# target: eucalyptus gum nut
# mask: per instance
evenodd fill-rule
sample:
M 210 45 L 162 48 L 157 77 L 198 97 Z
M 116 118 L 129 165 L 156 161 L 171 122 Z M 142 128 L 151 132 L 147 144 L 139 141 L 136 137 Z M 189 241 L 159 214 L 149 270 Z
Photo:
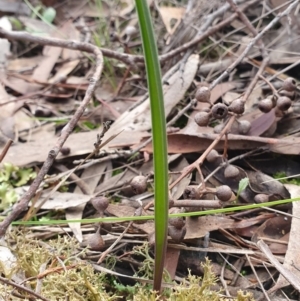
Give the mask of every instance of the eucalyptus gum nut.
M 261 203 L 268 202 L 269 200 L 269 195 L 265 194 L 257 194 L 254 198 L 255 203 Z
M 144 176 L 135 176 L 132 180 L 130 184 L 130 185 L 132 189 L 135 194 L 140 194 L 145 192 L 147 188 L 147 178 Z
M 291 99 L 290 98 L 285 96 L 282 96 L 278 98 L 277 103 L 277 108 L 282 111 L 287 111 L 290 107 L 292 103 Z
M 238 176 L 239 174 L 239 169 L 236 167 L 232 165 L 229 165 L 225 168 L 224 173 L 225 178 L 234 178 Z
M 210 102 L 210 99 L 211 93 L 208 87 L 204 86 L 202 86 L 198 88 L 195 94 L 195 97 L 197 101 L 202 102 Z
M 230 187 L 226 185 L 221 185 L 223 186 L 219 186 L 216 190 L 216 194 L 217 198 L 221 201 L 226 202 L 230 200 L 232 196 L 232 191 Z
M 215 126 L 214 129 L 214 133 L 218 134 L 223 130 L 224 126 L 224 124 L 219 124 Z
M 292 100 L 296 99 L 295 98 L 295 91 L 293 91 L 281 90 L 279 93 L 279 95 L 288 97 Z
M 271 111 L 273 107 L 273 103 L 271 99 L 270 98 L 266 98 L 262 100 L 258 103 L 258 107 L 263 113 L 267 113 Z
M 97 231 L 97 232 L 89 236 L 88 240 L 88 244 L 89 248 L 96 251 L 100 251 L 104 249 L 105 245 L 105 243 L 99 231 Z
M 175 228 L 180 229 L 185 226 L 185 221 L 183 217 L 170 217 L 168 222 L 170 226 L 174 226 Z M 182 212 L 180 208 L 172 207 L 174 208 L 169 209 L 169 214 L 177 214 Z
M 210 113 L 208 112 L 198 112 L 196 115 L 195 113 L 194 120 L 198 126 L 207 126 L 209 122 L 210 118 Z
M 213 104 L 211 111 L 212 117 L 216 119 L 225 119 L 223 118 L 227 117 L 228 111 L 228 109 L 226 105 L 222 103 L 218 103 L 214 105 Z
M 91 199 L 91 202 L 93 206 L 99 213 L 103 213 L 107 208 L 109 204 L 109 199 L 103 196 L 98 196 L 100 197 L 95 197 Z
M 282 90 L 291 91 L 295 91 L 297 88 L 297 84 L 293 77 L 289 77 L 285 79 L 282 86 Z
M 238 130 L 239 134 L 246 135 L 250 131 L 251 127 L 251 123 L 249 121 L 245 120 L 242 120 L 238 122 Z
M 186 233 L 186 229 L 185 227 L 180 229 L 177 228 L 173 226 L 169 226 L 168 229 L 168 234 L 172 239 L 173 240 L 178 243 L 182 241 L 183 240 Z
M 233 100 L 231 104 L 230 104 L 228 108 L 229 110 L 230 111 L 234 113 L 239 115 L 243 114 L 245 109 L 244 102 L 240 99 L 235 99 L 237 100 Z
M 184 191 L 183 196 L 184 194 L 184 198 L 189 199 L 200 199 L 201 195 L 201 192 L 198 190 L 196 185 L 194 186 L 187 186 Z
M 208 154 L 206 157 L 206 160 L 211 163 L 211 162 L 215 162 L 220 156 L 218 152 L 214 149 L 212 149 Z

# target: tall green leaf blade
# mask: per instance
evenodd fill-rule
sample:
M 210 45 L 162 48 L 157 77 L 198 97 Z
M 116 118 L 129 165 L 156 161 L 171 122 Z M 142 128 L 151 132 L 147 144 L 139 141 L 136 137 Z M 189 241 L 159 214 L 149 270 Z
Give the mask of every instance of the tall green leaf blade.
M 147 75 L 149 94 L 151 106 L 152 129 L 154 164 L 155 198 L 155 259 L 154 282 L 154 290 L 159 292 L 161 288 L 162 277 L 163 271 L 167 240 L 168 214 L 168 174 L 167 151 L 166 125 L 161 75 L 156 43 L 153 30 L 149 8 L 146 0 L 136 0 L 136 7 L 138 15 L 142 39 Z

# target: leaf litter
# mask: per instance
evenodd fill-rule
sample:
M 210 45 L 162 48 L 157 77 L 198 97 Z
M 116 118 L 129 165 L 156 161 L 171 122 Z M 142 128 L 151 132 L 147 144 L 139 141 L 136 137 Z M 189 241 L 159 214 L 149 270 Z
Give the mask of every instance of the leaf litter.
M 51 27 L 35 13 L 28 17 L 28 7 L 17 1 L 21 10 L 6 11 L 0 30 L 1 47 L 0 125 L 1 171 L 8 162 L 20 170 L 31 167 L 37 174 L 62 131 L 82 101 L 94 72 L 95 62 L 90 53 L 45 42 L 40 46 L 38 36 L 89 43 L 102 47 L 105 56 L 104 70 L 91 102 L 87 105 L 74 130 L 35 192 L 35 196 L 18 218 L 33 221 L 54 221 L 50 225 L 8 229 L 2 242 L 0 264 L 2 275 L 14 282 L 26 281 L 26 277 L 35 277 L 34 290 L 27 294 L 36 293 L 43 298 L 52 298 L 49 293 L 63 278 L 50 280 L 59 268 L 63 277 L 79 277 L 80 281 L 60 288 L 60 292 L 69 293 L 73 301 L 85 296 L 85 300 L 118 300 L 118 295 L 126 299 L 145 300 L 139 289 L 151 280 L 151 274 L 136 274 L 139 267 L 153 266 L 153 221 L 81 224 L 80 219 L 107 216 L 123 217 L 153 214 L 153 178 L 150 111 L 144 67 L 140 58 L 141 44 L 133 1 L 73 1 L 62 5 L 54 1 L 29 2 L 47 17 L 47 8 L 54 9 L 56 16 Z M 149 2 L 155 22 L 159 52 L 165 56 L 162 62 L 163 83 L 168 127 L 170 205 L 182 212 L 197 211 L 300 197 L 299 191 L 290 184 L 281 183 L 273 177 L 278 171 L 290 176 L 299 174 L 298 73 L 299 57 L 297 49 L 299 18 L 297 9 L 282 17 L 290 5 L 297 7 L 296 2 L 271 1 L 268 7 L 260 0 L 248 1 L 239 0 L 236 7 L 233 1 L 185 1 Z M 239 298 L 239 289 L 252 293 L 253 300 L 293 300 L 298 298 L 298 284 L 293 280 L 299 273 L 297 226 L 299 216 L 296 202 L 288 205 L 184 218 L 181 236 L 175 236 L 170 224 L 166 267 L 171 279 L 184 284 L 183 278 L 204 274 L 205 257 L 209 258 L 217 280 L 215 287 L 218 297 Z M 15 193 L 26 194 L 33 180 L 29 177 L 21 187 L 16 188 L 17 174 L 14 169 L 0 186 L 2 217 L 6 218 L 16 207 Z M 38 254 L 51 250 L 48 256 L 39 255 L 33 270 L 15 249 L 15 242 L 29 256 L 31 244 Z M 96 156 L 86 159 L 93 151 L 93 146 L 106 121 L 114 121 L 101 139 L 105 144 Z M 92 200 L 103 196 L 110 201 L 101 214 L 92 206 Z M 133 179 L 143 176 L 147 187 L 136 193 L 132 185 Z M 78 272 L 94 280 L 94 273 L 100 273 L 102 282 L 81 282 Z M 195 172 L 191 172 L 191 166 L 205 150 L 210 150 Z M 207 103 L 198 100 L 197 92 L 211 89 Z M 208 117 L 205 127 L 194 121 L 198 112 Z M 224 197 L 218 189 L 223 186 L 229 187 L 231 195 Z M 272 17 L 278 22 L 275 29 L 265 30 Z M 37 38 L 35 43 L 26 38 L 26 31 Z M 118 53 L 131 55 L 131 65 Z M 260 109 L 265 98 L 272 107 Z M 54 225 L 57 219 L 66 219 L 65 225 Z M 59 237 L 53 250 L 50 245 L 59 232 Z M 13 266 L 4 265 L 7 257 L 12 258 Z M 4 152 L 5 146 L 11 138 L 14 143 Z M 198 39 L 192 47 L 185 43 Z M 21 29 L 18 37 L 9 35 Z M 214 105 L 225 104 L 215 112 Z M 248 125 L 248 130 L 241 129 L 241 124 Z M 256 38 L 263 29 L 265 34 L 260 38 Z M 115 285 L 106 279 L 109 274 Z M 244 108 L 233 107 L 234 102 Z M 25 294 L 19 286 L 18 294 Z M 67 272 L 76 266 L 77 271 Z

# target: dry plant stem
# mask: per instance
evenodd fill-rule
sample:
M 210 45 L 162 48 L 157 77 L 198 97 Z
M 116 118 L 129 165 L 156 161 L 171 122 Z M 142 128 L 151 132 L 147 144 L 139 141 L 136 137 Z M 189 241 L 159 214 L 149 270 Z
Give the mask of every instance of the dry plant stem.
M 102 263 L 106 256 L 106 255 L 110 253 L 110 252 L 118 243 L 124 236 L 132 225 L 133 223 L 133 221 L 130 221 L 126 228 L 124 230 L 121 234 L 111 246 L 101 254 L 101 256 L 97 262 L 97 264 L 98 264 Z
M 169 187 L 169 189 L 171 189 L 185 177 L 190 173 L 196 168 L 200 168 L 199 167 L 204 161 L 207 155 L 218 143 L 226 133 L 231 127 L 235 120 L 236 119 L 235 116 L 231 116 L 229 120 L 226 125 L 220 133 L 219 135 L 211 144 L 200 157 L 196 161 L 185 168 L 182 173 L 180 177 L 173 182 Z
M 34 36 L 25 32 L 16 32 L 4 30 L 3 28 L 0 28 L 0 37 L 5 38 L 11 40 L 21 40 L 30 42 L 42 45 L 46 45 L 84 51 L 89 53 L 93 53 L 96 47 L 89 43 L 85 43 L 76 41 L 71 41 L 55 38 L 46 38 L 42 37 Z M 228 18 L 216 25 L 210 28 L 204 33 L 198 36 L 191 41 L 159 57 L 160 61 L 164 62 L 172 58 L 178 54 L 187 50 L 202 41 L 210 35 L 214 34 L 221 28 L 228 25 L 238 16 L 235 12 Z M 103 48 L 97 48 L 102 52 L 104 56 L 116 59 L 121 61 L 135 68 L 137 62 L 144 62 L 144 57 L 140 55 L 132 55 L 118 52 Z M 259 0 L 248 1 L 248 2 L 240 8 L 241 11 L 245 10 L 252 5 L 259 1 Z
M 9 149 L 13 142 L 12 138 L 11 140 L 10 138 L 6 143 L 0 155 L 0 163 L 1 163 Z
M 299 291 L 300 291 L 300 282 L 298 278 L 290 271 L 285 268 L 275 257 L 272 253 L 267 244 L 264 243 L 264 241 L 260 240 L 256 243 L 259 248 L 265 255 L 268 259 L 282 275 L 285 278 Z M 272 291 L 272 289 L 269 290 Z
M 30 42 L 35 43 L 41 45 L 45 45 L 70 49 L 84 51 L 88 53 L 92 53 L 95 54 L 95 48 L 99 52 L 101 51 L 103 55 L 107 57 L 116 59 L 122 61 L 127 64 L 134 65 L 135 61 L 140 60 L 138 61 L 143 61 L 143 56 L 135 56 L 128 54 L 117 52 L 107 49 L 97 47 L 89 43 L 85 43 L 76 41 L 60 39 L 59 38 L 41 37 L 32 35 L 25 32 L 16 32 L 4 30 L 3 28 L 0 28 L 0 37 L 5 38 L 11 40 L 21 40 Z
M 258 40 L 262 38 L 262 36 L 276 24 L 282 17 L 287 16 L 291 13 L 292 10 L 296 8 L 296 7 L 299 3 L 299 1 L 294 1 L 293 3 L 289 5 L 287 9 L 280 13 L 259 33 L 255 36 L 245 49 L 242 54 L 238 57 L 236 61 L 229 66 L 210 86 L 210 90 L 211 89 L 213 88 L 231 73 L 235 67 L 237 67 L 240 62 L 246 57 L 251 48 L 255 45 Z
M 247 89 L 245 93 L 242 98 L 243 98 L 244 101 L 246 101 L 252 92 L 256 85 L 258 80 L 266 67 L 267 66 L 269 61 L 269 57 L 265 57 L 267 58 L 264 58 L 261 64 L 259 69 L 252 80 Z
M 204 180 L 204 184 L 205 183 L 221 169 L 227 165 L 228 164 L 230 164 L 238 160 L 240 160 L 246 157 L 250 156 L 250 155 L 263 150 L 266 147 L 260 147 L 262 148 L 255 149 L 248 152 L 242 155 L 237 156 L 232 158 L 226 162 L 221 163 L 221 164 L 208 175 L 206 177 Z
M 255 275 L 258 282 L 265 296 L 266 300 L 271 301 L 266 291 L 265 290 L 263 285 L 260 280 L 258 275 L 257 274 L 255 269 L 251 261 L 249 256 L 246 253 L 246 257 L 251 268 L 254 274 Z
M 172 204 L 172 207 L 196 207 L 213 208 L 221 208 L 222 206 L 222 202 L 218 200 L 197 200 L 185 199 L 183 200 L 174 200 Z
M 237 17 L 237 13 L 235 13 L 231 15 L 231 16 L 217 24 L 217 25 L 213 26 L 206 31 L 202 34 L 198 36 L 190 42 L 186 43 L 179 47 L 159 57 L 161 62 L 164 62 L 183 52 L 196 45 L 211 35 L 215 34 L 218 31 L 222 28 L 228 25 Z M 241 11 L 246 10 L 246 9 L 254 4 L 260 0 L 252 0 L 254 1 L 249 1 L 240 8 Z
M 114 93 L 114 97 L 117 97 L 120 93 L 126 82 L 126 80 L 129 74 L 130 74 L 131 69 L 130 65 L 126 70 L 121 81 L 118 86 L 116 92 Z
M 38 299 L 45 301 L 49 301 L 49 300 L 43 297 L 37 293 L 23 286 L 16 283 L 5 278 L 0 276 L 0 281 L 6 284 L 16 288 L 19 290 L 23 291 L 37 298 Z
M 278 97 L 279 97 L 279 95 L 277 91 L 271 82 L 263 76 L 261 75 L 258 77 L 261 78 L 270 88 L 273 94 L 274 95 Z
M 89 195 L 89 188 L 85 182 L 79 177 L 74 173 L 73 173 L 69 176 L 72 181 L 80 188 L 83 193 L 84 194 Z M 61 164 L 56 164 L 55 167 L 57 169 L 61 172 L 66 172 L 67 175 L 70 171 L 67 167 Z
M 237 14 L 240 19 L 250 31 L 253 35 L 254 37 L 258 35 L 258 33 L 254 26 L 252 24 L 247 17 L 239 8 L 233 0 L 227 0 L 227 1 L 230 5 L 232 8 Z M 265 46 L 261 38 L 257 41 L 257 43 L 264 59 L 265 58 L 268 56 L 267 50 L 266 52 Z
M 102 72 L 103 66 L 103 57 L 101 51 L 96 47 L 92 45 L 87 45 L 89 50 L 95 55 L 96 59 L 95 67 L 95 71 L 92 78 L 90 78 L 90 83 L 83 100 L 71 119 L 62 130 L 59 138 L 56 143 L 53 147 L 49 152 L 47 158 L 42 167 L 36 178 L 31 185 L 29 189 L 21 198 L 14 208 L 10 215 L 6 217 L 0 225 L 0 237 L 4 235 L 11 222 L 15 220 L 21 213 L 27 209 L 28 204 L 30 200 L 34 195 L 45 176 L 52 165 L 56 157 L 67 139 L 72 132 L 78 121 L 82 115 L 91 98 L 93 93 L 100 78 Z M 51 44 L 54 46 L 59 46 L 55 45 Z
M 226 262 L 225 260 L 222 266 L 220 278 L 220 280 L 222 284 L 225 291 L 227 297 L 231 297 L 230 293 L 229 293 L 227 284 L 224 278 L 224 274 L 226 263 Z M 226 256 L 226 260 L 228 261 L 228 256 Z

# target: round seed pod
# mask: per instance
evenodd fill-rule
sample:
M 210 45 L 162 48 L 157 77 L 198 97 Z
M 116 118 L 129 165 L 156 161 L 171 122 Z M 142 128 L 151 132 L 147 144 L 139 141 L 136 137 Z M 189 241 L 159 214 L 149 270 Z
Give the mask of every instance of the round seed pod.
M 185 225 L 185 221 L 183 217 L 170 217 L 168 223 L 169 221 L 169 225 L 174 227 L 178 229 L 182 229 Z M 180 213 L 182 212 L 180 208 L 176 208 L 174 207 L 169 210 L 169 214 L 173 214 Z
M 197 101 L 202 102 L 210 102 L 210 99 L 211 93 L 208 87 L 204 86 L 200 86 L 197 90 L 195 94 L 195 99 L 196 97 Z
M 291 99 L 290 98 L 285 96 L 282 96 L 277 99 L 277 108 L 282 111 L 287 111 L 290 107 L 292 103 Z
M 193 185 L 191 185 L 186 187 L 183 193 L 184 198 L 189 199 L 200 199 L 200 198 L 202 194 L 198 187 L 199 186 Z
M 239 169 L 236 167 L 232 165 L 227 165 L 227 166 L 224 171 L 224 177 L 227 178 L 234 178 L 238 176 L 239 174 Z
M 273 107 L 273 103 L 271 99 L 270 98 L 266 98 L 262 100 L 261 100 L 258 105 L 258 107 L 263 113 L 267 113 L 271 111 Z
M 222 103 L 218 103 L 214 105 L 213 106 L 211 110 L 212 116 L 217 119 L 222 119 L 226 117 L 228 113 L 228 109 L 226 105 Z
M 239 115 L 244 113 L 245 108 L 244 103 L 245 102 L 241 100 L 243 99 L 236 99 L 234 100 L 233 100 L 231 104 L 230 104 L 228 108 L 229 110 L 230 111 L 234 113 Z
M 254 198 L 255 203 L 261 203 L 268 202 L 269 200 L 269 195 L 265 194 L 257 194 Z
M 249 130 L 250 132 L 251 127 L 251 123 L 247 120 L 241 120 L 239 121 L 238 122 L 238 130 L 239 134 L 244 135 L 248 134 Z
M 145 192 L 147 188 L 147 178 L 144 176 L 135 176 L 132 180 L 130 184 L 130 185 L 132 189 L 135 194 L 140 194 Z
M 173 240 L 177 243 L 181 242 L 183 239 L 186 233 L 186 228 L 184 227 L 180 229 L 177 228 L 173 226 L 169 226 L 168 229 L 168 234 L 172 239 Z
M 288 97 L 292 100 L 296 99 L 295 98 L 295 91 L 293 91 L 281 90 L 279 93 L 280 96 L 284 96 Z
M 105 245 L 105 242 L 102 237 L 98 230 L 97 232 L 89 236 L 88 240 L 88 244 L 89 248 L 96 251 L 100 251 L 104 249 Z
M 215 162 L 220 156 L 218 152 L 214 149 L 212 149 L 208 154 L 206 157 L 206 160 L 211 163 L 211 162 Z
M 95 197 L 91 199 L 91 202 L 93 206 L 99 213 L 103 213 L 107 208 L 109 204 L 109 199 L 103 196 L 98 196 L 100 197 Z
M 71 151 L 70 147 L 62 147 L 60 151 L 62 155 L 69 155 Z
M 297 87 L 297 84 L 293 77 L 288 77 L 288 78 L 284 80 L 282 87 L 282 90 L 291 91 L 295 91 Z
M 229 186 L 225 185 L 221 185 L 223 186 L 218 187 L 216 191 L 216 195 L 219 200 L 225 202 L 229 201 L 232 195 L 232 191 Z
M 130 36 L 131 36 L 138 32 L 136 27 L 132 26 L 133 25 L 129 25 L 125 28 L 124 33 L 125 35 Z
M 221 124 L 216 125 L 214 128 L 214 133 L 218 134 L 223 130 L 224 126 L 225 125 L 221 123 Z
M 209 122 L 210 118 L 210 115 L 212 115 L 208 112 L 198 112 L 194 117 L 194 119 L 197 125 L 200 126 L 207 126 Z

